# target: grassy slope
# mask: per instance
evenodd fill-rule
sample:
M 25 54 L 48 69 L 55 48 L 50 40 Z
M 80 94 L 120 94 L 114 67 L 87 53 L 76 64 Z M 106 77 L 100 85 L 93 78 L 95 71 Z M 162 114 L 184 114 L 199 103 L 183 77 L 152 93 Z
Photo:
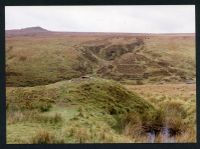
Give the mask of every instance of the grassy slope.
M 162 38 L 156 42 L 156 36 L 155 39 L 150 39 L 146 41 L 146 49 L 145 53 L 147 53 L 147 51 L 150 55 L 154 54 L 158 54 L 155 57 L 155 61 L 160 62 L 165 62 L 169 64 L 169 66 L 165 67 L 164 65 L 163 69 L 168 70 L 169 73 L 171 73 L 171 79 L 176 78 L 177 78 L 178 81 L 183 80 L 191 78 L 195 79 L 196 75 L 195 70 L 196 70 L 195 57 L 195 42 L 194 37 L 168 37 Z
M 132 70 L 133 74 L 143 75 L 144 73 L 148 73 L 148 77 L 146 80 L 144 77 L 140 78 L 146 82 L 159 82 L 163 81 L 168 82 L 183 82 L 187 79 L 195 79 L 196 74 L 195 73 L 195 45 L 193 37 L 180 37 L 182 36 L 174 37 L 163 36 L 165 37 L 154 36 L 156 37 L 151 37 L 144 39 L 144 43 L 143 47 L 134 53 L 128 53 L 121 56 L 117 61 L 120 64 L 133 64 L 139 67 L 138 69 L 133 67 Z M 121 68 L 122 69 L 122 73 L 126 74 L 126 72 L 131 73 L 130 69 L 131 69 L 130 65 L 126 65 Z
M 27 39 L 14 40 L 9 40 L 5 43 L 9 43 L 8 48 L 9 49 L 6 54 L 7 74 L 7 83 L 12 85 L 17 83 L 20 86 L 25 86 L 29 84 L 30 86 L 38 85 L 37 81 L 42 83 L 46 84 L 60 80 L 66 79 L 78 76 L 80 75 L 79 72 L 74 71 L 71 67 L 77 59 L 78 52 L 70 47 L 71 44 L 74 44 L 70 41 L 66 42 L 63 45 L 62 43 L 64 39 L 33 39 Z M 12 75 L 12 72 L 17 74 Z M 8 74 L 11 73 L 11 75 Z
M 181 35 L 176 37 L 164 36 L 160 36 L 140 37 L 144 43 L 140 43 L 140 45 L 135 47 L 130 45 L 138 41 L 136 37 L 116 36 L 73 36 L 55 35 L 57 36 L 37 37 L 12 37 L 6 39 L 6 61 L 7 83 L 8 86 L 27 86 L 42 85 L 52 83 L 63 80 L 81 76 L 87 74 L 95 73 L 102 77 L 115 79 L 123 81 L 133 79 L 130 75 L 139 75 L 142 80 L 146 82 L 157 82 L 161 81 L 170 82 L 182 82 L 187 79 L 195 79 L 195 43 L 193 36 L 183 37 Z M 143 77 L 144 73 L 148 73 L 148 79 Z M 126 65 L 119 66 L 124 63 Z
M 127 90 L 117 83 L 112 81 L 101 79 L 93 78 L 84 80 L 76 79 L 71 82 L 65 81 L 45 86 L 17 88 L 7 88 L 7 135 L 8 143 L 20 143 L 24 142 L 29 143 L 31 142 L 31 136 L 34 136 L 35 129 L 38 131 L 44 129 L 56 135 L 62 132 L 64 142 L 80 142 L 80 138 L 88 142 L 100 142 L 98 141 L 107 142 L 116 142 L 120 139 L 126 142 L 131 138 L 125 140 L 126 136 L 121 135 L 122 127 L 121 120 L 128 113 L 134 113 L 135 115 L 140 117 L 144 126 L 149 127 L 149 122 L 154 123 L 157 123 L 151 118 L 159 116 L 158 111 L 149 103 L 133 93 Z M 42 109 L 51 103 L 52 107 L 48 112 L 41 112 Z M 77 136 L 82 129 L 84 135 Z M 117 137 L 110 140 L 104 136 L 113 137 Z M 55 118 L 55 114 L 59 114 L 59 118 Z M 147 118 L 146 115 L 153 116 Z M 18 136 L 23 136 L 19 140 Z M 93 136 L 91 135 L 97 135 L 97 138 Z M 102 133 L 100 134 L 93 134 L 95 133 Z

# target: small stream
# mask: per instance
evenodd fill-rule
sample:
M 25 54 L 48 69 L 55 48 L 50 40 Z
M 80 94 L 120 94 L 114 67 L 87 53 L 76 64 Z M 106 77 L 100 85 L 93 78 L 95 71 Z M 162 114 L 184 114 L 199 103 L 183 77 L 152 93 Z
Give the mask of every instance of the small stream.
M 161 135 L 161 142 L 164 143 L 175 143 L 176 142 L 174 138 L 174 136 L 173 138 L 170 134 L 170 132 L 169 128 L 165 128 L 167 127 L 163 128 L 162 129 L 160 133 Z M 147 135 L 148 139 L 148 143 L 155 143 L 156 135 L 155 131 L 153 130 L 152 130 L 148 132 Z

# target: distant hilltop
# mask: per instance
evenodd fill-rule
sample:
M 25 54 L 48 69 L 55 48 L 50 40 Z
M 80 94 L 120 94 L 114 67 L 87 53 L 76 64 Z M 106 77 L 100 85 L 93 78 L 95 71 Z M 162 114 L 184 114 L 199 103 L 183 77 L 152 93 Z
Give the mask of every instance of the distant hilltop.
M 47 32 L 49 31 L 41 27 L 37 26 L 36 27 L 32 27 L 24 28 L 20 29 L 20 31 L 24 31 L 35 32 Z
M 32 36 L 43 35 L 51 33 L 51 31 L 49 31 L 41 27 L 37 26 L 35 27 L 31 27 L 19 29 L 7 30 L 6 31 L 6 37 L 25 36 Z

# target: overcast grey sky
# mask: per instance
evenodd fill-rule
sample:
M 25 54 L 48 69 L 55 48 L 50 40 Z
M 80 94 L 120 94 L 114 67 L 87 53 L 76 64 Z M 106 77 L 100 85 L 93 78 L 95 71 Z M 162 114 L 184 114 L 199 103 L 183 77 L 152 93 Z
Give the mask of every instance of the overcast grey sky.
M 160 5 L 138 6 L 130 5 L 128 6 L 6 6 L 5 11 L 5 21 L 6 29 L 18 29 L 28 27 L 36 26 L 40 26 L 48 30 L 61 31 L 91 32 L 119 32 L 142 33 L 195 33 L 195 5 L 166 5 L 158 6 Z

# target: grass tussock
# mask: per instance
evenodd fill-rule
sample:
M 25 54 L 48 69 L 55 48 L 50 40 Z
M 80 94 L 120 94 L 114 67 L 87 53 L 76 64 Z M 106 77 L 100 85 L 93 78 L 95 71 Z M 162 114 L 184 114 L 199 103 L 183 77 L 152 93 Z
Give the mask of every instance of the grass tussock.
M 97 143 L 111 143 L 128 142 L 126 143 L 131 142 L 131 139 L 125 136 L 122 136 L 116 133 L 105 123 L 103 122 L 92 123 L 87 126 L 81 125 L 76 122 L 73 122 L 73 126 L 71 125 L 67 127 L 63 130 L 63 134 L 64 134 L 68 141 L 66 142 L 70 141 L 70 143 L 92 143 L 90 142 Z
M 56 113 L 53 115 L 44 115 L 44 114 L 37 111 L 16 111 L 14 112 L 7 112 L 7 123 L 9 124 L 13 124 L 23 122 L 33 122 L 49 124 L 57 124 L 62 122 L 63 120 L 63 119 L 61 115 L 62 114 Z
M 176 142 L 179 143 L 195 143 L 197 141 L 196 134 L 196 128 L 190 127 L 189 128 L 185 128 L 185 131 L 180 135 L 176 135 L 175 138 Z
M 13 113 L 9 112 L 9 114 L 7 111 L 7 122 L 8 124 L 12 124 L 23 121 L 25 116 L 24 115 L 22 112 L 18 111 L 16 112 L 11 112 Z
M 174 115 L 175 116 L 167 117 L 165 119 L 165 127 L 169 128 L 170 130 L 171 135 L 181 134 L 181 133 L 185 131 L 186 126 L 184 125 L 183 120 L 181 117 L 178 117 Z
M 135 136 L 140 136 L 144 131 L 142 127 L 142 122 L 140 116 L 139 117 L 138 113 L 131 113 L 127 114 L 127 115 L 123 117 L 122 122 L 122 134 L 126 135 Z
M 162 103 L 161 107 L 163 110 L 165 114 L 165 118 L 164 122 L 165 126 L 171 129 L 171 133 L 174 134 L 180 133 L 179 134 L 185 131 L 185 128 L 188 126 L 184 123 L 184 119 L 187 117 L 187 113 L 184 107 L 184 102 L 179 100 L 173 101 L 175 100 L 170 100 L 172 101 L 167 101 L 163 103 Z
M 43 130 L 38 131 L 35 135 L 36 136 L 33 136 L 30 142 L 32 144 L 60 144 L 64 143 L 64 140 L 58 140 L 56 136 L 51 133 L 47 132 L 49 131 Z
M 63 122 L 61 121 L 63 120 L 61 115 L 57 113 L 56 112 L 53 116 L 43 115 L 36 115 L 34 118 L 35 121 L 41 123 L 46 123 L 55 124 Z
M 39 105 L 38 105 L 41 112 L 45 112 L 49 111 L 52 106 L 52 104 L 50 103 L 46 103 L 42 102 L 44 103 L 39 103 Z
M 176 142 L 187 142 L 186 138 L 188 138 L 188 142 L 196 142 L 196 131 L 193 126 L 196 126 L 196 104 L 195 89 L 194 85 L 178 84 L 170 84 L 168 85 L 150 85 L 136 86 L 132 86 L 128 85 L 127 87 L 132 90 L 133 90 L 142 96 L 156 107 L 162 112 L 162 121 L 163 127 L 165 127 L 169 128 L 169 132 Z M 158 134 L 156 138 L 156 142 L 160 143 L 164 142 L 162 138 L 163 138 L 162 134 Z

